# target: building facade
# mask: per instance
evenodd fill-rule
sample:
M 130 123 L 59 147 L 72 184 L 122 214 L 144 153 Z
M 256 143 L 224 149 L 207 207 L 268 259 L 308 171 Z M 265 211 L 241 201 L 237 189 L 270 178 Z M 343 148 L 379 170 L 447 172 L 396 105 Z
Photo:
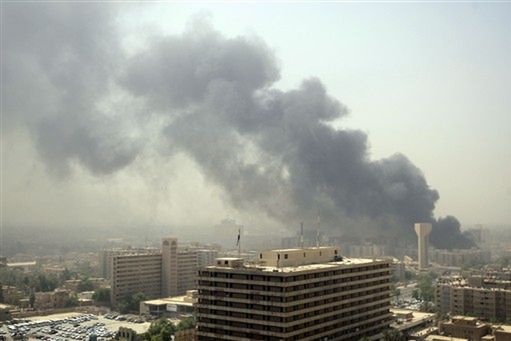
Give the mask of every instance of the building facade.
M 111 297 L 111 303 L 115 308 L 120 301 L 124 300 L 136 293 L 142 293 L 149 298 L 155 298 L 160 296 L 162 291 L 162 257 L 160 252 L 146 253 L 122 254 L 114 256 L 112 262 Z
M 451 278 L 447 279 L 442 279 L 437 282 L 435 290 L 435 303 L 440 313 L 444 314 L 476 316 L 488 321 L 499 321 L 503 322 L 511 319 L 511 290 L 495 288 L 479 287 L 470 286 L 467 280 L 460 278 Z
M 198 261 L 197 254 L 196 250 L 190 249 L 185 249 L 183 250 L 178 250 L 177 257 L 177 270 L 178 274 L 177 289 L 177 295 L 181 295 L 185 294 L 187 290 L 195 289 L 197 285 Z
M 103 273 L 108 271 L 111 285 L 111 303 L 115 308 L 119 301 L 139 292 L 145 294 L 147 298 L 168 297 L 182 295 L 188 290 L 196 289 L 197 285 L 198 255 L 196 248 L 186 248 L 180 249 L 176 238 L 168 237 L 162 239 L 161 250 L 155 248 L 112 250 L 105 250 L 101 253 L 104 261 L 100 262 L 104 268 Z
M 356 339 L 377 334 L 388 326 L 392 318 L 390 311 L 390 271 L 388 261 L 361 259 L 341 259 L 337 248 L 329 247 L 279 250 L 261 253 L 257 264 L 249 264 L 238 258 L 219 258 L 216 265 L 201 269 L 199 273 L 199 300 L 197 306 L 198 340 L 293 340 Z
M 457 338 L 463 338 L 472 341 L 481 341 L 484 336 L 491 333 L 491 329 L 489 325 L 481 322 L 476 318 L 472 317 L 460 316 L 455 316 L 449 321 L 445 321 L 440 323 L 440 331 L 443 335 L 450 336 Z

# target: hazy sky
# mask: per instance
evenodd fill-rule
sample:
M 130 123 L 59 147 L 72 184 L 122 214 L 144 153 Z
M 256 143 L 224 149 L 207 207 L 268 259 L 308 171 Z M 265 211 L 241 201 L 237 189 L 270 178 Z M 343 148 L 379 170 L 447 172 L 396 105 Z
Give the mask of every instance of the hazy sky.
M 429 185 L 440 193 L 435 210 L 436 216 L 455 215 L 462 223 L 511 224 L 511 3 L 396 3 L 374 4 L 339 3 L 251 4 L 158 3 L 133 5 L 117 5 L 114 24 L 121 34 L 116 39 L 128 58 L 147 48 L 158 35 L 181 35 L 193 17 L 207 16 L 214 28 L 227 38 L 246 36 L 263 41 L 275 54 L 280 71 L 280 80 L 273 86 L 282 90 L 296 89 L 304 79 L 314 76 L 321 80 L 329 95 L 338 99 L 349 109 L 350 115 L 332 123 L 335 127 L 358 129 L 368 134 L 371 160 L 382 159 L 401 151 L 423 172 Z M 213 224 L 225 216 L 233 216 L 257 225 L 261 216 L 245 212 L 227 203 L 222 187 L 209 180 L 194 162 L 181 153 L 165 156 L 158 141 L 145 146 L 140 154 L 114 172 L 91 172 L 79 162 L 70 163 L 71 170 L 64 175 L 55 173 L 37 150 L 40 140 L 31 137 L 31 125 L 4 114 L 2 134 L 2 220 L 5 224 L 101 226 L 135 224 Z M 122 112 L 136 111 L 138 103 L 112 95 L 105 107 L 123 107 Z M 139 123 L 150 131 L 158 118 Z M 121 131 L 138 136 L 137 124 Z M 29 86 L 21 101 L 30 102 L 33 95 Z M 2 40 L 14 39 L 9 30 L 3 29 Z M 139 122 L 130 115 L 120 121 Z M 3 18 L 9 15 L 10 7 L 4 7 Z M 21 10 L 33 10 L 27 2 Z M 151 139 L 151 134 L 142 134 L 144 140 Z M 45 105 L 37 102 L 31 110 Z M 13 94 L 2 90 L 4 98 Z M 2 105 L 3 114 L 9 109 Z M 25 58 L 23 52 L 16 58 Z

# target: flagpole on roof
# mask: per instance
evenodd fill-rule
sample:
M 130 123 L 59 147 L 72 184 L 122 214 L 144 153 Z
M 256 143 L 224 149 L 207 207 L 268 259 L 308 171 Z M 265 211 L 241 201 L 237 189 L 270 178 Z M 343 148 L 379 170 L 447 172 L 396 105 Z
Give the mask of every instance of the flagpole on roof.
M 238 229 L 237 243 L 238 249 L 238 257 L 240 257 L 241 253 L 241 228 L 244 226 L 240 226 L 242 227 Z

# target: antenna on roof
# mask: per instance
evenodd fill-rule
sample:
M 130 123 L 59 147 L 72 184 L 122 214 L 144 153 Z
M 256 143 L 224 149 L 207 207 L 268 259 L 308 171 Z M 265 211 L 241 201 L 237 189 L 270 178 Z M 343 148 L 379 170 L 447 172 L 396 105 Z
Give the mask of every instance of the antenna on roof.
M 241 253 L 241 228 L 244 226 L 241 226 L 238 230 L 237 242 L 236 244 L 238 248 L 238 257 L 240 257 Z

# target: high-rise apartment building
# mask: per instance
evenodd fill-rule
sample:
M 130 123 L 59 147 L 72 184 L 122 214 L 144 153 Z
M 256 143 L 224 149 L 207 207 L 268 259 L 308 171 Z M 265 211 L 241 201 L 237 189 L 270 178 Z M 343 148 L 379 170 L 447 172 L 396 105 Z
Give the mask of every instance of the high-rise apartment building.
M 102 271 L 107 272 L 111 282 L 111 302 L 114 307 L 119 301 L 139 292 L 144 293 L 148 298 L 177 296 L 184 294 L 187 290 L 196 289 L 197 283 L 198 258 L 196 250 L 192 248 L 180 249 L 176 238 L 169 237 L 162 239 L 162 249 L 140 249 L 106 250 L 102 251 L 104 262 Z
M 163 238 L 162 241 L 162 295 L 167 297 L 170 296 L 176 296 L 178 293 L 178 268 L 177 261 L 178 263 L 177 250 L 177 238 Z
M 111 304 L 115 307 L 118 303 L 136 293 L 143 293 L 146 297 L 151 298 L 159 297 L 161 295 L 162 275 L 162 257 L 160 252 L 156 251 L 153 253 L 136 253 L 130 254 L 124 253 L 113 256 L 112 261 L 111 296 Z
M 197 307 L 198 339 L 203 340 L 322 340 L 328 339 L 343 340 L 357 340 L 362 337 L 375 335 L 389 326 L 391 318 L 390 307 L 390 272 L 388 260 L 354 259 L 343 259 L 335 247 L 314 247 L 312 248 L 273 250 L 261 253 L 257 262 L 248 263 L 239 258 L 219 258 L 216 265 L 204 268 L 199 271 L 199 300 Z
M 158 251 L 157 248 L 116 248 L 112 249 L 105 249 L 100 251 L 99 256 L 99 264 L 100 276 L 106 279 L 112 279 L 112 271 L 113 257 L 117 255 L 128 254 L 146 254 L 146 253 L 150 254 Z
M 178 250 L 177 257 L 177 266 L 178 276 L 177 291 L 177 295 L 182 295 L 186 293 L 186 291 L 197 287 L 197 279 L 198 265 L 197 252 L 192 249 L 185 249 L 183 250 Z
M 207 266 L 214 265 L 215 263 L 216 258 L 218 258 L 218 251 L 214 249 L 198 249 L 197 251 L 196 249 L 197 257 L 197 264 L 198 268 L 201 268 Z

